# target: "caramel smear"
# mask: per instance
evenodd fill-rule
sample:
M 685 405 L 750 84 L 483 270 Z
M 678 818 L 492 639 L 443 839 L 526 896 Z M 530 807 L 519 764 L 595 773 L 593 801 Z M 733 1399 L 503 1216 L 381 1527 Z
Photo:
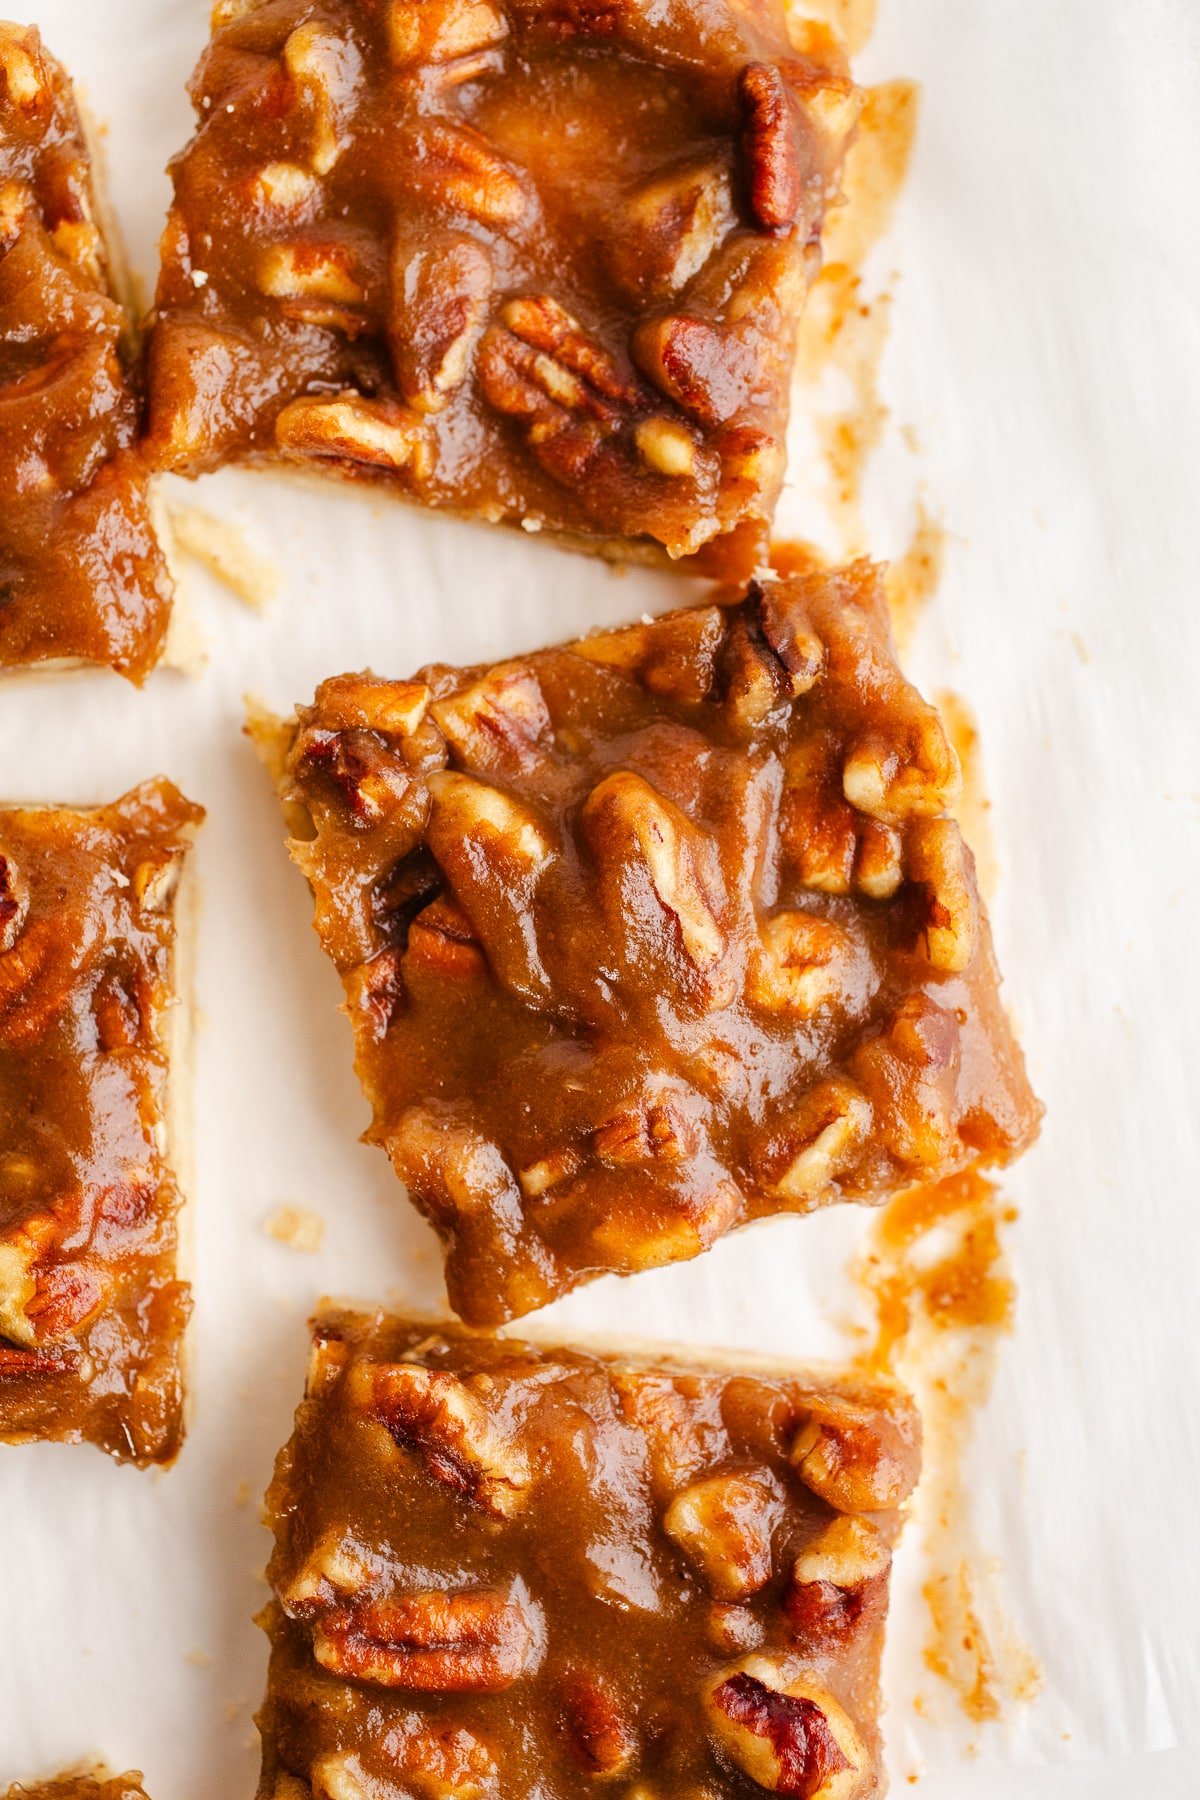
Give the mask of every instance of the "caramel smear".
M 985 901 L 990 902 L 997 891 L 1000 872 L 992 824 L 991 805 L 985 787 L 978 726 L 966 700 L 954 690 L 942 690 L 935 697 L 943 723 L 960 762 L 962 773 L 962 795 L 955 809 L 965 839 L 973 851 L 979 888 Z
M 926 605 L 940 585 L 944 566 L 946 533 L 941 521 L 929 509 L 925 501 L 919 500 L 914 532 L 907 549 L 888 566 L 885 582 L 894 635 L 901 654 L 905 655 L 911 646 L 918 621 Z
M 828 568 L 829 560 L 817 545 L 805 540 L 798 539 L 776 543 L 771 546 L 770 568 L 781 577 L 812 574 Z
M 843 184 L 845 203 L 831 211 L 824 234 L 825 265 L 810 295 L 800 334 L 798 379 L 813 388 L 832 379 L 842 397 L 834 407 L 818 414 L 818 442 L 827 473 L 826 503 L 844 556 L 859 554 L 865 547 L 860 494 L 867 461 L 882 439 L 889 415 L 879 394 L 879 372 L 890 328 L 890 293 L 865 279 L 864 266 L 870 252 L 888 230 L 908 171 L 917 125 L 918 89 L 911 81 L 895 80 L 868 89 L 857 133 L 846 163 Z
M 894 1375 L 916 1394 L 924 1419 L 925 1469 L 919 1502 L 927 1576 L 922 1590 L 930 1621 L 924 1656 L 927 1668 L 949 1687 L 965 1717 L 977 1723 L 1000 1718 L 1008 1704 L 1033 1699 L 1042 1684 L 1038 1664 L 1014 1634 L 1003 1612 L 999 1566 L 982 1552 L 975 1533 L 962 1467 L 979 1415 L 992 1390 L 1002 1336 L 1011 1330 L 1015 1295 L 1002 1240 L 1002 1228 L 1017 1217 L 993 1183 L 972 1171 L 932 1185 L 909 1190 L 889 1204 L 874 1223 L 857 1277 L 872 1307 L 871 1341 L 860 1359 L 871 1372 Z
M 201 564 L 238 598 L 259 611 L 270 604 L 279 589 L 279 570 L 271 560 L 253 547 L 235 524 L 190 505 L 173 505 L 168 508 L 172 547 Z

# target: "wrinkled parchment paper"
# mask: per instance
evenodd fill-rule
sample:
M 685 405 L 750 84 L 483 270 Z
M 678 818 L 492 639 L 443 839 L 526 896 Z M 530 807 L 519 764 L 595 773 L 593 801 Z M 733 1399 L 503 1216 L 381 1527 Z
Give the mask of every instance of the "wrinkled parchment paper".
M 949 530 L 945 578 L 909 653 L 921 684 L 965 693 L 979 721 L 999 873 L 992 914 L 1010 996 L 1049 1115 L 1041 1145 L 1003 1184 L 1021 1217 L 1010 1239 L 1019 1285 L 1019 1318 L 968 1462 L 978 1544 L 991 1558 L 1009 1625 L 1042 1665 L 1042 1696 L 981 1731 L 967 1727 L 921 1662 L 927 1628 L 915 1531 L 901 1553 L 887 1675 L 892 1781 L 929 1769 L 920 1791 L 936 1800 L 1194 1794 L 1200 1761 L 1185 1752 L 1129 1763 L 1200 1739 L 1200 1354 L 1196 1331 L 1200 1252 L 1199 725 L 1200 238 L 1193 227 L 1200 154 L 1200 19 L 1189 0 L 1098 6 L 1090 0 L 888 0 L 863 73 L 917 76 L 924 88 L 918 152 L 893 232 L 872 267 L 894 296 L 882 385 L 892 419 L 866 485 L 867 540 L 881 557 L 903 550 L 922 489 Z M 258 1501 L 302 1384 L 305 1313 L 322 1290 L 434 1307 L 442 1295 L 432 1235 L 403 1202 L 383 1157 L 354 1142 L 365 1121 L 335 979 L 311 936 L 304 885 L 285 860 L 275 804 L 239 730 L 245 691 L 284 708 L 337 668 L 490 658 L 665 607 L 685 591 L 670 577 L 618 574 L 561 552 L 374 501 L 238 472 L 171 494 L 237 523 L 281 568 L 282 594 L 264 617 L 194 570 L 186 582 L 210 658 L 197 680 L 159 674 L 141 696 L 105 676 L 0 688 L 0 793 L 93 802 L 162 769 L 211 809 L 196 859 L 200 903 L 194 1093 L 192 1431 L 180 1464 L 164 1477 L 115 1468 L 87 1449 L 0 1449 L 0 1782 L 94 1751 L 145 1769 L 158 1800 L 250 1793 L 266 1645 L 249 1620 L 264 1599 Z M 753 1230 L 690 1266 L 597 1285 L 552 1309 L 545 1325 L 742 1346 L 798 1357 L 841 1354 L 856 1300 L 843 1277 L 867 1221 L 845 1211 Z M 149 278 L 168 191 L 162 166 L 191 129 L 183 85 L 207 33 L 205 0 L 25 0 L 105 125 L 111 190 L 136 268 Z M 811 493 L 822 477 L 801 424 L 782 526 L 821 534 Z M 326 1221 L 319 1258 L 290 1250 L 262 1229 L 281 1205 L 308 1208 Z

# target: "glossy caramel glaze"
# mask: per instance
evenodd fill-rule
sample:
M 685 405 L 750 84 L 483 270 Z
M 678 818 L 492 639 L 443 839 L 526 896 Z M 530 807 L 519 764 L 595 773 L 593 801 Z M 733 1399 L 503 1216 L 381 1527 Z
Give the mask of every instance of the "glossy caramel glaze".
M 1002 1007 L 988 929 L 968 852 L 951 817 L 959 769 L 937 716 L 896 669 L 878 572 L 864 564 L 754 585 L 742 603 L 698 608 L 486 669 L 428 668 L 409 683 L 355 675 L 328 681 L 275 741 L 295 835 L 291 851 L 315 890 L 317 931 L 343 976 L 363 1082 L 376 1114 L 371 1131 L 445 1240 L 451 1304 L 474 1324 L 527 1313 L 586 1278 L 692 1257 L 744 1221 L 844 1198 L 877 1200 L 912 1181 L 1014 1156 L 1034 1135 L 1039 1114 Z
M 151 521 L 145 470 L 137 453 L 138 404 L 131 378 L 127 320 L 113 293 L 107 251 L 98 225 L 90 161 L 69 81 L 42 46 L 37 30 L 0 22 L 0 668 L 65 660 L 104 663 L 139 682 L 162 652 L 172 588 Z
M 412 1794 L 472 1795 L 473 1800 L 572 1800 L 596 1787 L 645 1800 L 738 1799 L 768 1791 L 815 1800 L 865 1800 L 882 1792 L 877 1686 L 892 1545 L 918 1466 L 919 1428 L 911 1402 L 891 1383 L 601 1356 L 334 1312 L 317 1321 L 307 1390 L 266 1502 L 275 1537 L 266 1624 L 272 1643 L 259 1800 L 400 1800 Z
M 383 481 L 428 504 L 626 551 L 635 545 L 680 558 L 706 547 L 747 571 L 761 558 L 781 481 L 796 320 L 859 101 L 835 42 L 824 28 L 799 28 L 790 41 L 777 0 L 683 0 L 669 9 L 506 0 L 265 0 L 216 6 L 213 39 L 192 81 L 199 129 L 174 166 L 175 201 L 166 233 L 150 357 L 150 451 L 163 466 L 194 473 L 234 457 L 280 458 Z
M 112 806 L 87 811 L 0 809 L 0 1440 L 88 1440 L 119 1458 L 144 1463 L 170 1461 L 182 1437 L 180 1346 L 191 1302 L 176 1269 L 177 1186 L 165 1158 L 166 1008 L 173 1003 L 174 892 L 184 854 L 203 812 L 159 779 L 134 790 Z

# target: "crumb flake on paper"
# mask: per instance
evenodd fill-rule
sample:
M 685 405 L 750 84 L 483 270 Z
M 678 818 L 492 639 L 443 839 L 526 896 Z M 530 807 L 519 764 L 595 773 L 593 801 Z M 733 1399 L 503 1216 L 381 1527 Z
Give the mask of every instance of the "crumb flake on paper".
M 177 550 L 199 562 L 239 599 L 257 610 L 263 610 L 274 598 L 281 582 L 276 564 L 252 545 L 237 524 L 191 505 L 173 504 L 168 509 L 172 543 Z
M 314 1255 L 320 1248 L 326 1223 L 318 1214 L 303 1208 L 286 1205 L 278 1208 L 265 1220 L 264 1229 L 267 1234 L 295 1251 Z

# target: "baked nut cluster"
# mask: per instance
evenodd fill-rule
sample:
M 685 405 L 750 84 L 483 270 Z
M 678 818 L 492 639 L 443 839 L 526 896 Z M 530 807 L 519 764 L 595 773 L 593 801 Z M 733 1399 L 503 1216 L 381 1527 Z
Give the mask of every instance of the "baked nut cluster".
M 169 1009 L 173 1002 L 174 893 L 191 835 L 203 815 L 168 782 L 146 783 L 110 806 L 85 812 L 31 808 L 0 808 L 0 1441 L 85 1440 L 140 1464 L 171 1460 L 182 1437 L 180 1343 L 191 1302 L 176 1269 L 177 1187 L 166 1160 Z
M 43 47 L 37 29 L 0 22 L 0 667 L 78 661 L 106 664 L 139 682 L 160 656 L 167 627 L 172 589 L 150 517 L 146 474 L 135 447 L 139 425 L 127 319 L 115 297 L 109 256 L 97 219 L 90 160 L 69 81 Z
M 30 1786 L 18 1784 L 7 1789 L 3 1800 L 146 1800 L 140 1773 L 136 1771 L 113 1777 L 101 1768 L 93 1772 L 65 1774 L 55 1779 Z
M 831 33 L 813 25 L 786 29 L 780 0 L 679 0 L 667 9 L 625 0 L 224 0 L 213 9 L 214 36 L 191 84 L 199 129 L 174 166 L 175 200 L 167 228 L 150 356 L 150 447 L 160 465 L 193 474 L 233 457 L 277 458 L 384 481 L 430 505 L 561 534 L 624 554 L 646 548 L 676 558 L 721 546 L 721 566 L 749 570 L 761 558 L 782 477 L 796 321 L 860 101 Z
M 275 1540 L 266 1624 L 272 1643 L 259 1800 L 399 1800 L 408 1794 L 572 1800 L 598 1783 L 636 1800 L 777 1793 L 812 1800 L 864 1800 L 883 1791 L 877 1723 L 879 1660 L 897 1515 L 917 1476 L 918 1426 L 910 1402 L 892 1387 L 662 1362 L 629 1362 L 498 1338 L 464 1336 L 392 1319 L 331 1313 L 316 1322 L 306 1395 L 267 1499 Z
M 861 563 L 841 572 L 757 582 L 737 604 L 711 604 L 484 669 L 428 668 L 410 682 L 354 674 L 327 681 L 287 727 L 255 727 L 275 755 L 293 830 L 292 853 L 315 892 L 315 928 L 343 978 L 361 1078 L 375 1113 L 371 1131 L 445 1241 L 451 1304 L 476 1325 L 520 1315 L 602 1271 L 629 1271 L 691 1257 L 745 1221 L 843 1198 L 872 1200 L 978 1161 L 1004 1163 L 1032 1137 L 1038 1115 L 1006 1017 L 970 854 L 951 815 L 960 771 L 938 716 L 897 670 L 878 571 Z

